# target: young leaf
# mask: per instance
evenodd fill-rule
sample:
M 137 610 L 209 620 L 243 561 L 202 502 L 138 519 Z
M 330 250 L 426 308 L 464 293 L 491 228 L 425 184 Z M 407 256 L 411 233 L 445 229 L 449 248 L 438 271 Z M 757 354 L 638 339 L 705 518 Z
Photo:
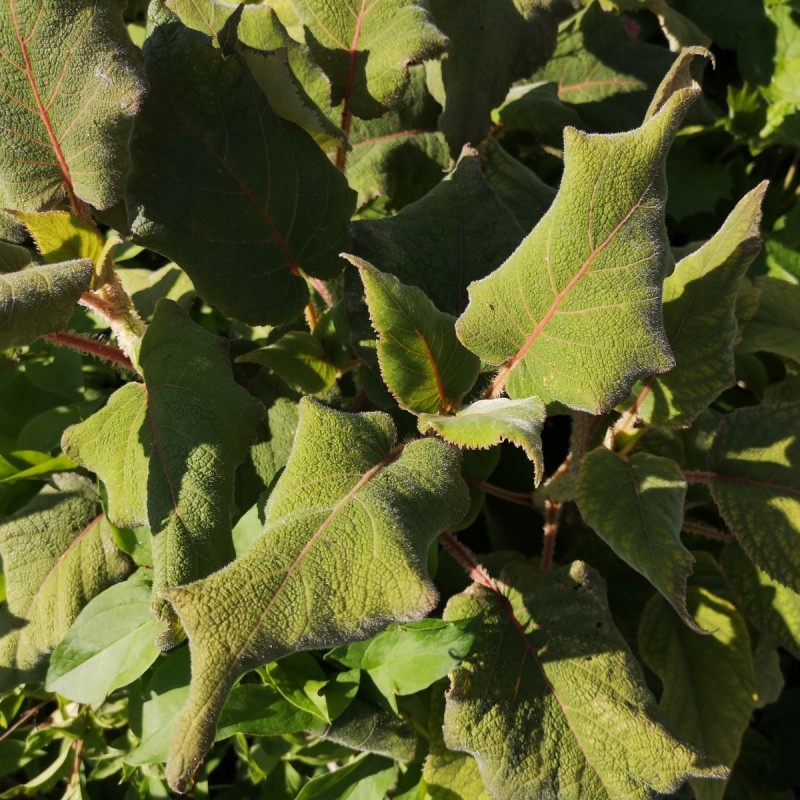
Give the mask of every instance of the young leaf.
M 728 772 L 674 737 L 661 723 L 654 699 L 647 688 L 641 670 L 615 626 L 607 606 L 604 581 L 581 561 L 548 574 L 520 562 L 507 565 L 502 574 L 503 594 L 475 584 L 449 601 L 443 617 L 450 621 L 483 614 L 483 625 L 470 655 L 452 674 L 445 715 L 445 742 L 450 749 L 466 751 L 476 756 L 489 796 L 507 800 L 522 800 L 533 797 L 555 797 L 566 800 L 588 797 L 609 800 L 646 800 L 656 793 L 671 793 L 688 777 L 726 778 Z
M 468 494 L 458 474 L 457 453 L 446 444 L 428 438 L 397 448 L 394 427 L 388 416 L 378 413 L 347 415 L 329 410 L 304 398 L 294 447 L 285 471 L 268 498 L 265 532 L 236 563 L 198 582 L 162 592 L 179 615 L 191 643 L 193 680 L 189 700 L 178 721 L 167 770 L 171 786 L 184 790 L 212 741 L 219 711 L 236 678 L 249 669 L 299 650 L 333 646 L 369 637 L 392 620 L 414 620 L 425 616 L 435 604 L 436 593 L 423 567 L 432 537 L 459 520 L 467 510 Z
M 145 44 L 145 61 L 151 89 L 136 122 L 132 144 L 134 166 L 129 185 L 129 206 L 132 230 L 141 243 L 169 256 L 187 272 L 201 296 L 230 315 L 253 325 L 290 321 L 300 313 L 309 296 L 302 272 L 326 279 L 340 272 L 339 252 L 347 247 L 347 224 L 356 200 L 345 180 L 304 131 L 275 115 L 241 55 L 224 56 L 205 36 L 172 20 L 156 26 Z
M 635 378 L 671 368 L 673 362 L 661 320 L 661 284 L 670 259 L 663 219 L 665 188 L 663 165 L 669 145 L 686 110 L 700 91 L 688 73 L 694 51 L 687 50 L 681 55 L 659 91 L 651 114 L 641 128 L 612 136 L 584 134 L 568 127 L 565 131 L 565 171 L 557 198 L 533 231 L 497 272 L 469 286 L 470 304 L 456 325 L 460 339 L 483 359 L 502 368 L 494 384 L 497 393 L 504 387 L 513 399 L 538 396 L 546 402 L 557 400 L 571 407 L 597 413 L 609 409 L 626 396 Z
M 763 351 L 774 353 L 800 363 L 800 286 L 776 278 L 761 277 L 755 282 L 758 293 L 758 303 L 756 312 L 746 323 L 742 332 L 742 339 L 737 348 L 737 352 L 746 353 Z
M 788 403 L 770 406 L 743 408 L 725 416 L 716 435 L 709 457 L 711 473 L 700 476 L 709 481 L 712 495 L 723 518 L 751 559 L 772 578 L 795 591 L 800 591 L 800 461 L 797 432 L 800 428 L 800 404 Z
M 0 351 L 29 344 L 44 334 L 64 329 L 81 294 L 88 289 L 93 272 L 92 262 L 84 259 L 56 264 L 30 267 L 0 276 Z
M 588 454 L 582 465 L 578 479 L 577 496 L 579 508 L 584 519 L 619 556 L 644 576 L 664 595 L 686 624 L 696 631 L 700 630 L 687 610 L 685 599 L 687 580 L 692 571 L 693 557 L 682 544 L 680 538 L 687 485 L 679 465 L 672 460 L 644 453 L 637 453 L 627 460 L 602 446 Z
M 63 475 L 55 478 L 58 488 L 46 487 L 26 506 L 0 524 L 0 549 L 4 567 L 7 605 L 3 608 L 0 623 L 0 685 L 3 691 L 34 678 L 44 658 L 61 639 L 86 603 L 113 583 L 122 580 L 130 571 L 131 563 L 115 546 L 112 532 L 101 511 L 98 499 L 87 479 L 72 475 Z
M 45 263 L 54 263 L 82 259 L 90 259 L 96 265 L 100 263 L 105 249 L 105 239 L 95 226 L 78 217 L 63 211 L 49 211 L 41 213 L 33 213 L 15 212 L 14 216 L 23 223 L 30 233 Z
M 136 50 L 126 32 L 118 0 L 74 0 L 68 3 L 31 3 L 18 0 L 4 0 L 0 6 L 0 49 L 5 55 L 0 61 L 0 81 L 4 89 L 0 96 L 0 174 L 4 206 L 26 211 L 37 211 L 60 200 L 65 194 L 76 211 L 82 208 L 82 200 L 98 208 L 110 208 L 121 195 L 128 164 L 127 147 L 131 118 L 137 111 L 145 88 Z
M 522 400 L 510 400 L 503 398 L 480 400 L 459 411 L 454 417 L 431 414 L 420 414 L 417 426 L 422 434 L 432 429 L 447 441 L 467 449 L 482 449 L 494 446 L 505 440 L 522 448 L 533 463 L 535 474 L 535 486 L 541 482 L 543 468 L 541 431 L 546 415 L 545 405 L 537 398 L 529 398 Z
M 414 413 L 447 413 L 459 404 L 463 395 L 471 389 L 477 378 L 480 366 L 479 359 L 456 339 L 453 317 L 436 309 L 424 292 L 417 287 L 405 285 L 392 275 L 381 272 L 365 261 L 354 256 L 344 255 L 359 270 L 373 326 L 378 334 L 377 353 L 383 379 L 401 407 Z
M 231 536 L 234 473 L 256 438 L 256 425 L 263 412 L 260 404 L 233 380 L 227 355 L 221 341 L 194 324 L 183 310 L 170 300 L 162 300 L 141 344 L 140 363 L 145 383 L 129 383 L 113 394 L 105 408 L 65 432 L 61 446 L 72 458 L 97 474 L 107 486 L 109 518 L 122 529 L 148 524 L 153 533 L 154 595 L 162 588 L 187 583 L 220 568 L 234 557 Z M 174 620 L 169 605 L 156 597 L 153 610 L 161 617 Z M 176 631 L 167 631 L 165 645 L 180 639 Z

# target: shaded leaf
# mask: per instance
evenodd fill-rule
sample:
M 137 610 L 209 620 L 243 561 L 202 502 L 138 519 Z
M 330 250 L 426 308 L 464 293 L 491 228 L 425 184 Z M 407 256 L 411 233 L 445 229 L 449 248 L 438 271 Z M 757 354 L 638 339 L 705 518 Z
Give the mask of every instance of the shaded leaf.
M 84 259 L 89 259 L 96 265 L 100 265 L 105 249 L 105 238 L 94 225 L 78 217 L 63 211 L 50 211 L 41 213 L 33 213 L 15 212 L 15 217 L 25 225 L 34 241 L 37 249 L 45 263 L 53 263 Z
M 297 796 L 295 800 L 346 800 L 359 791 L 359 797 L 385 797 L 390 787 L 396 782 L 396 766 L 391 760 L 370 754 L 365 754 L 331 772 L 324 773 L 309 780 Z
M 6 242 L 0 241 L 0 273 L 14 272 L 27 266 L 32 262 L 33 258 L 31 251 L 24 247 Z
M 742 339 L 737 348 L 738 352 L 746 353 L 763 351 L 777 354 L 800 363 L 800 286 L 780 279 L 768 277 L 759 277 L 755 284 L 758 291 L 758 304 L 754 315 L 747 320 L 742 332 Z
M 193 285 L 187 275 L 175 264 L 167 264 L 159 269 L 150 270 L 126 267 L 118 270 L 117 274 L 125 290 L 130 296 L 137 311 L 143 319 L 151 319 L 155 311 L 158 300 L 166 298 L 174 301 L 185 310 L 189 310 L 196 296 Z

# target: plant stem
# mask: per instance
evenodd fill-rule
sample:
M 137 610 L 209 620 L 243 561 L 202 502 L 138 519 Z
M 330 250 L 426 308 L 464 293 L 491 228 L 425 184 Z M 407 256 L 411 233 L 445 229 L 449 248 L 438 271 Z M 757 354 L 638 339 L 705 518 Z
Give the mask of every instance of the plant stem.
M 682 528 L 688 532 L 703 536 L 712 539 L 728 543 L 734 542 L 736 538 L 727 533 L 696 523 L 684 520 Z
M 496 582 L 478 562 L 473 553 L 450 532 L 445 532 L 439 535 L 439 541 L 442 546 L 467 573 L 473 581 L 499 594 L 499 589 Z
M 82 756 L 84 748 L 84 739 L 77 739 L 72 744 L 74 751 L 74 758 L 70 778 L 69 785 L 73 786 L 77 785 L 80 779 L 80 769 L 82 761 Z
M 684 471 L 683 474 L 685 479 L 690 483 L 705 484 L 709 484 L 717 477 L 715 473 L 711 472 L 697 471 Z
M 553 558 L 557 534 L 559 527 L 562 508 L 562 503 L 548 498 L 545 502 L 545 520 L 543 533 L 544 539 L 541 562 L 541 568 L 545 571 L 551 571 L 553 564 Z
M 510 491 L 486 482 L 468 478 L 465 478 L 466 482 L 485 492 L 485 493 L 516 504 L 532 507 L 534 506 L 532 496 L 526 493 Z
M 318 278 L 304 274 L 303 276 L 306 280 L 314 289 L 329 309 L 334 305 L 333 297 L 328 288 L 322 280 Z
M 44 339 L 55 344 L 67 347 L 82 353 L 88 354 L 111 362 L 125 369 L 134 370 L 133 365 L 126 355 L 118 348 L 72 332 L 61 332 L 42 336 Z
M 23 713 L 18 720 L 11 725 L 0 737 L 0 742 L 2 741 L 14 732 L 18 728 L 24 724 L 30 718 L 38 714 L 39 711 L 51 702 L 50 700 L 45 700 Z

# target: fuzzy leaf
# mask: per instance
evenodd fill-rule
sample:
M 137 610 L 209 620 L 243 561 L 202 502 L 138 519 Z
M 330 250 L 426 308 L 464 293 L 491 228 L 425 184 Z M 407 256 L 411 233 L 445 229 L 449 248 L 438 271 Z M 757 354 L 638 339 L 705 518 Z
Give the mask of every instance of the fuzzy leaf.
M 432 429 L 447 441 L 467 449 L 485 449 L 507 441 L 522 448 L 534 464 L 536 486 L 541 481 L 543 469 L 541 431 L 546 415 L 545 405 L 537 398 L 529 398 L 522 400 L 513 400 L 499 398 L 477 401 L 461 410 L 454 416 L 423 414 L 419 416 L 418 427 L 423 434 Z
M 33 258 L 31 251 L 24 247 L 6 242 L 0 241 L 0 273 L 14 272 L 28 265 L 32 262 Z
M 170 257 L 186 271 L 201 296 L 231 316 L 251 324 L 276 323 L 294 319 L 310 297 L 301 272 L 327 279 L 341 271 L 338 253 L 347 246 L 347 226 L 355 199 L 345 180 L 305 132 L 274 114 L 241 55 L 223 56 L 205 36 L 174 21 L 156 26 L 145 44 L 145 61 L 151 89 L 136 122 L 132 147 L 134 166 L 129 185 L 129 207 L 132 231 L 141 243 Z
M 344 99 L 343 117 L 350 113 L 363 118 L 374 118 L 398 104 L 409 82 L 408 65 L 438 56 L 449 44 L 447 39 L 433 24 L 425 5 L 417 0 L 357 0 L 351 5 L 332 0 L 293 0 L 293 4 L 304 26 L 306 41 L 314 57 L 331 79 L 335 104 Z
M 39 3 L 5 0 L 0 5 L 0 81 L 4 89 L 0 96 L 0 177 L 4 206 L 26 211 L 37 211 L 60 200 L 65 194 L 74 206 L 83 201 L 101 209 L 113 205 L 121 195 L 128 164 L 127 147 L 131 119 L 137 111 L 144 89 L 139 57 L 126 32 L 118 0 L 74 0 L 68 3 Z
M 381 272 L 365 261 L 354 256 L 344 256 L 359 269 L 373 326 L 378 334 L 377 352 L 383 379 L 401 407 L 414 413 L 446 413 L 459 403 L 464 394 L 472 388 L 478 375 L 480 364 L 478 358 L 461 345 L 455 334 L 455 317 L 437 310 L 424 292 L 417 287 L 404 285 L 395 276 Z
M 130 571 L 131 563 L 116 547 L 113 534 L 100 508 L 99 499 L 88 481 L 77 476 L 63 475 L 56 479 L 59 488 L 46 487 L 26 506 L 0 524 L 0 545 L 5 575 L 7 603 L 0 613 L 0 685 L 4 691 L 35 678 L 45 657 L 62 638 L 86 603 L 110 585 L 123 579 Z
M 220 568 L 234 557 L 231 535 L 234 473 L 256 438 L 256 425 L 262 413 L 261 405 L 234 381 L 223 342 L 200 328 L 174 302 L 162 300 L 143 340 L 139 359 L 145 383 L 129 383 L 113 394 L 106 406 L 87 420 L 66 430 L 61 447 L 76 461 L 97 474 L 107 486 L 109 518 L 122 529 L 148 524 L 153 534 L 154 594 L 164 587 L 184 584 Z M 169 605 L 156 597 L 153 607 L 158 616 L 174 622 Z M 164 646 L 181 639 L 176 631 L 167 632 Z
M 737 348 L 738 352 L 746 353 L 763 351 L 778 354 L 800 364 L 800 286 L 773 277 L 761 277 L 755 282 L 758 293 L 758 304 L 754 315 L 747 321 L 742 332 L 742 340 Z
M 286 468 L 267 501 L 265 531 L 237 562 L 201 581 L 162 592 L 178 613 L 191 643 L 193 680 L 189 700 L 177 723 L 166 773 L 173 788 L 185 789 L 213 739 L 218 714 L 235 680 L 247 670 L 299 650 L 335 646 L 369 637 L 393 620 L 414 620 L 425 616 L 435 606 L 436 592 L 423 567 L 432 538 L 465 515 L 468 503 L 467 491 L 458 474 L 457 453 L 446 444 L 428 438 L 397 448 L 393 423 L 382 413 L 348 415 L 329 410 L 304 398 L 294 447 Z
M 577 492 L 579 508 L 584 519 L 621 558 L 643 575 L 667 598 L 686 624 L 695 630 L 699 630 L 686 608 L 685 597 L 688 576 L 692 573 L 693 557 L 680 541 L 687 485 L 679 465 L 670 459 L 639 452 L 626 460 L 603 446 L 590 453 L 584 461 L 579 474 Z
M 545 402 L 557 400 L 571 407 L 596 413 L 609 409 L 626 396 L 636 378 L 669 369 L 674 363 L 664 334 L 661 313 L 661 285 L 670 260 L 662 213 L 666 194 L 663 167 L 667 151 L 683 115 L 700 90 L 688 74 L 693 50 L 679 57 L 676 68 L 665 79 L 652 113 L 641 128 L 612 136 L 583 134 L 569 127 L 565 131 L 565 171 L 556 200 L 528 237 L 495 273 L 469 286 L 470 305 L 457 323 L 458 337 L 484 360 L 502 368 L 494 386 L 515 399 L 539 395 Z
M 30 233 L 45 263 L 53 263 L 83 259 L 89 259 L 95 264 L 99 264 L 103 257 L 106 243 L 105 239 L 95 226 L 71 214 L 61 211 L 51 211 L 40 213 L 15 212 L 14 216 L 24 224 Z
M 0 350 L 28 345 L 43 334 L 63 330 L 81 294 L 88 289 L 93 272 L 92 262 L 85 259 L 44 266 L 33 266 L 11 273 L 0 275 Z
M 800 592 L 800 460 L 798 436 L 800 429 L 800 403 L 788 403 L 770 406 L 742 408 L 724 417 L 713 443 L 709 458 L 711 492 L 724 520 L 755 564 L 772 578 L 796 592 Z
M 452 674 L 445 715 L 445 742 L 449 748 L 468 752 L 476 756 L 488 794 L 497 800 L 526 800 L 530 798 L 647 800 L 657 793 L 671 793 L 688 777 L 726 777 L 728 772 L 678 740 L 665 728 L 638 665 L 609 614 L 603 579 L 586 564 L 578 562 L 548 574 L 523 563 L 511 563 L 499 575 L 504 587 L 502 595 L 476 584 L 448 602 L 443 618 L 453 620 L 483 614 L 483 626 L 469 656 Z

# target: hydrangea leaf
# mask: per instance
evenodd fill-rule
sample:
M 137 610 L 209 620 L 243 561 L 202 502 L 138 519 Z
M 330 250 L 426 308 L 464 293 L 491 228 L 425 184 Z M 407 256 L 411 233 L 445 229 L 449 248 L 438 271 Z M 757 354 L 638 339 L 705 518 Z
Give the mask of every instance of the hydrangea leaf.
M 584 519 L 620 557 L 649 580 L 669 601 L 687 625 L 695 630 L 699 630 L 686 608 L 685 597 L 688 576 L 692 573 L 693 557 L 680 541 L 687 484 L 679 465 L 672 460 L 647 453 L 636 453 L 627 460 L 602 446 L 589 453 L 582 464 L 578 479 L 577 494 L 579 508 Z
M 189 699 L 177 723 L 166 773 L 173 788 L 184 790 L 213 740 L 217 717 L 235 680 L 247 670 L 299 650 L 336 646 L 369 637 L 393 620 L 408 621 L 422 618 L 435 606 L 436 594 L 424 568 L 430 543 L 440 531 L 460 520 L 468 507 L 468 493 L 459 475 L 457 451 L 442 442 L 426 438 L 398 448 L 392 420 L 383 413 L 342 414 L 305 399 L 300 402 L 300 420 L 292 454 L 267 503 L 265 531 L 235 563 L 201 581 L 162 592 L 173 605 L 190 639 L 193 679 Z
M 184 584 L 220 568 L 234 557 L 231 533 L 235 471 L 256 439 L 256 424 L 264 412 L 259 403 L 234 381 L 223 342 L 199 327 L 173 301 L 161 300 L 142 342 L 139 359 L 145 383 L 129 383 L 113 394 L 106 406 L 84 422 L 66 430 L 61 447 L 76 461 L 97 474 L 107 486 L 109 518 L 123 529 L 147 524 L 153 533 L 154 593 L 164 587 Z M 169 604 L 155 596 L 154 612 L 175 625 Z M 180 633 L 173 629 L 164 634 L 164 647 L 180 640 Z
M 737 330 L 736 302 L 742 279 L 748 267 L 760 250 L 759 226 L 761 217 L 761 205 L 768 183 L 763 182 L 740 201 L 719 230 L 707 243 L 681 260 L 664 283 L 664 325 L 676 362 L 675 368 L 664 375 L 651 377 L 635 388 L 634 408 L 646 423 L 674 427 L 687 427 L 725 389 L 735 383 L 733 345 Z
M 527 800 L 532 797 L 557 797 L 561 800 L 575 800 L 586 797 L 619 800 L 647 800 L 657 793 L 670 793 L 690 777 L 727 777 L 727 771 L 677 739 L 665 726 L 639 666 L 610 617 L 603 579 L 581 561 L 553 572 L 544 572 L 520 562 L 507 565 L 501 574 L 502 593 L 475 584 L 449 601 L 443 616 L 448 621 L 483 614 L 483 624 L 471 653 L 451 675 L 452 686 L 447 696 L 444 729 L 446 746 L 475 755 L 489 796 L 498 800 Z
M 4 123 L 0 131 L 0 182 L 5 206 L 25 211 L 37 211 L 67 197 L 75 208 L 80 208 L 82 201 L 102 209 L 110 207 L 120 198 L 129 162 L 127 148 L 131 119 L 138 109 L 144 89 L 139 57 L 127 34 L 118 0 L 74 0 L 68 3 L 31 3 L 18 0 L 4 0 L 0 6 L 0 80 L 4 89 L 0 97 L 0 110 Z
M 81 294 L 88 289 L 93 273 L 92 261 L 84 259 L 49 265 L 33 266 L 0 276 L 0 350 L 28 345 L 43 334 L 63 330 Z
M 408 66 L 438 56 L 449 44 L 447 38 L 435 27 L 425 5 L 417 0 L 357 0 L 352 4 L 343 4 L 334 0 L 293 0 L 293 4 L 304 26 L 306 41 L 314 57 L 331 79 L 335 104 L 343 100 L 343 120 L 351 114 L 362 118 L 374 118 L 397 105 L 409 83 Z
M 136 122 L 132 144 L 134 163 L 128 201 L 132 231 L 139 242 L 168 256 L 186 271 L 201 297 L 233 317 L 251 324 L 278 323 L 296 318 L 309 298 L 303 273 L 327 279 L 341 271 L 338 253 L 347 246 L 347 226 L 356 199 L 343 178 L 306 132 L 275 114 L 240 54 L 225 57 L 205 35 L 170 20 L 154 27 L 145 45 L 145 61 L 151 89 Z
M 730 544 L 723 550 L 721 561 L 722 568 L 731 593 L 741 611 L 758 630 L 765 633 L 797 658 L 800 658 L 800 594 L 772 579 L 749 559 L 743 549 L 736 544 Z
M 664 685 L 660 705 L 680 737 L 698 746 L 705 754 L 731 769 L 736 761 L 744 732 L 748 725 L 757 700 L 757 689 L 747 625 L 732 603 L 704 588 L 692 586 L 687 591 L 687 604 L 695 619 L 710 634 L 702 636 L 677 623 L 673 611 L 661 596 L 655 595 L 643 610 L 639 631 L 639 647 L 643 659 Z M 727 785 L 723 781 L 693 780 L 696 800 L 722 800 Z
M 737 348 L 738 352 L 747 353 L 764 351 L 777 354 L 800 364 L 800 286 L 774 277 L 759 277 L 755 284 L 758 294 L 757 307 L 754 314 L 746 323 L 742 332 L 742 339 Z
M 481 0 L 431 0 L 430 7 L 436 24 L 452 41 L 452 49 L 443 60 L 441 70 L 446 97 L 440 126 L 450 144 L 451 152 L 455 157 L 467 142 L 477 146 L 485 137 L 490 126 L 490 111 L 502 101 L 511 85 L 547 62 L 555 48 L 558 23 L 580 7 L 580 0 L 498 0 L 488 5 Z
M 484 277 L 501 264 L 520 242 L 526 231 L 501 200 L 482 174 L 479 155 L 474 151 L 465 150 L 452 173 L 422 198 L 402 209 L 398 214 L 384 219 L 355 221 L 352 226 L 354 254 L 376 264 L 406 284 L 420 287 L 440 310 L 452 314 L 460 314 L 467 305 L 466 287 L 471 281 Z
M 475 384 L 480 366 L 479 359 L 459 342 L 455 334 L 455 318 L 436 309 L 426 294 L 417 287 L 404 285 L 395 276 L 379 271 L 363 259 L 347 255 L 347 259 L 359 269 L 373 326 L 378 334 L 377 354 L 383 379 L 401 407 L 414 413 L 446 413 L 458 405 L 462 397 Z
M 800 591 L 800 460 L 798 456 L 798 432 L 800 428 L 800 403 L 788 403 L 769 406 L 743 408 L 725 416 L 714 440 L 709 457 L 710 473 L 703 473 L 699 476 L 709 481 L 712 495 L 725 522 L 754 563 L 772 578 L 796 592 Z
M 678 125 L 699 91 L 688 71 L 695 50 L 687 50 L 677 59 L 675 68 L 667 75 L 645 123 L 639 129 L 615 135 L 588 135 L 568 127 L 565 131 L 565 168 L 561 186 L 553 205 L 507 261 L 491 275 L 469 286 L 470 304 L 456 325 L 459 338 L 485 361 L 502 368 L 494 383 L 496 392 L 504 388 L 513 399 L 535 396 L 599 414 L 626 397 L 636 378 L 668 370 L 674 362 L 664 333 L 661 308 L 662 281 L 670 261 L 663 215 L 665 198 L 664 159 Z
M 105 249 L 105 238 L 93 224 L 62 210 L 38 213 L 15 212 L 14 216 L 23 223 L 30 233 L 45 263 L 54 263 L 88 258 L 96 265 L 101 263 Z
M 534 464 L 535 486 L 541 481 L 543 470 L 543 460 L 541 432 L 546 416 L 545 405 L 537 398 L 529 398 L 522 400 L 512 400 L 504 398 L 478 400 L 451 416 L 421 414 L 418 420 L 418 428 L 423 434 L 432 429 L 447 441 L 467 449 L 483 449 L 492 447 L 506 440 L 522 448 Z
M 55 477 L 56 487 L 47 486 L 24 508 L 5 519 L 0 525 L 0 551 L 2 555 L 6 589 L 6 604 L 0 612 L 0 684 L 3 691 L 36 678 L 45 658 L 66 633 L 84 605 L 96 595 L 128 574 L 132 566 L 130 560 L 116 548 L 112 531 L 102 512 L 98 498 L 90 482 L 74 474 Z

